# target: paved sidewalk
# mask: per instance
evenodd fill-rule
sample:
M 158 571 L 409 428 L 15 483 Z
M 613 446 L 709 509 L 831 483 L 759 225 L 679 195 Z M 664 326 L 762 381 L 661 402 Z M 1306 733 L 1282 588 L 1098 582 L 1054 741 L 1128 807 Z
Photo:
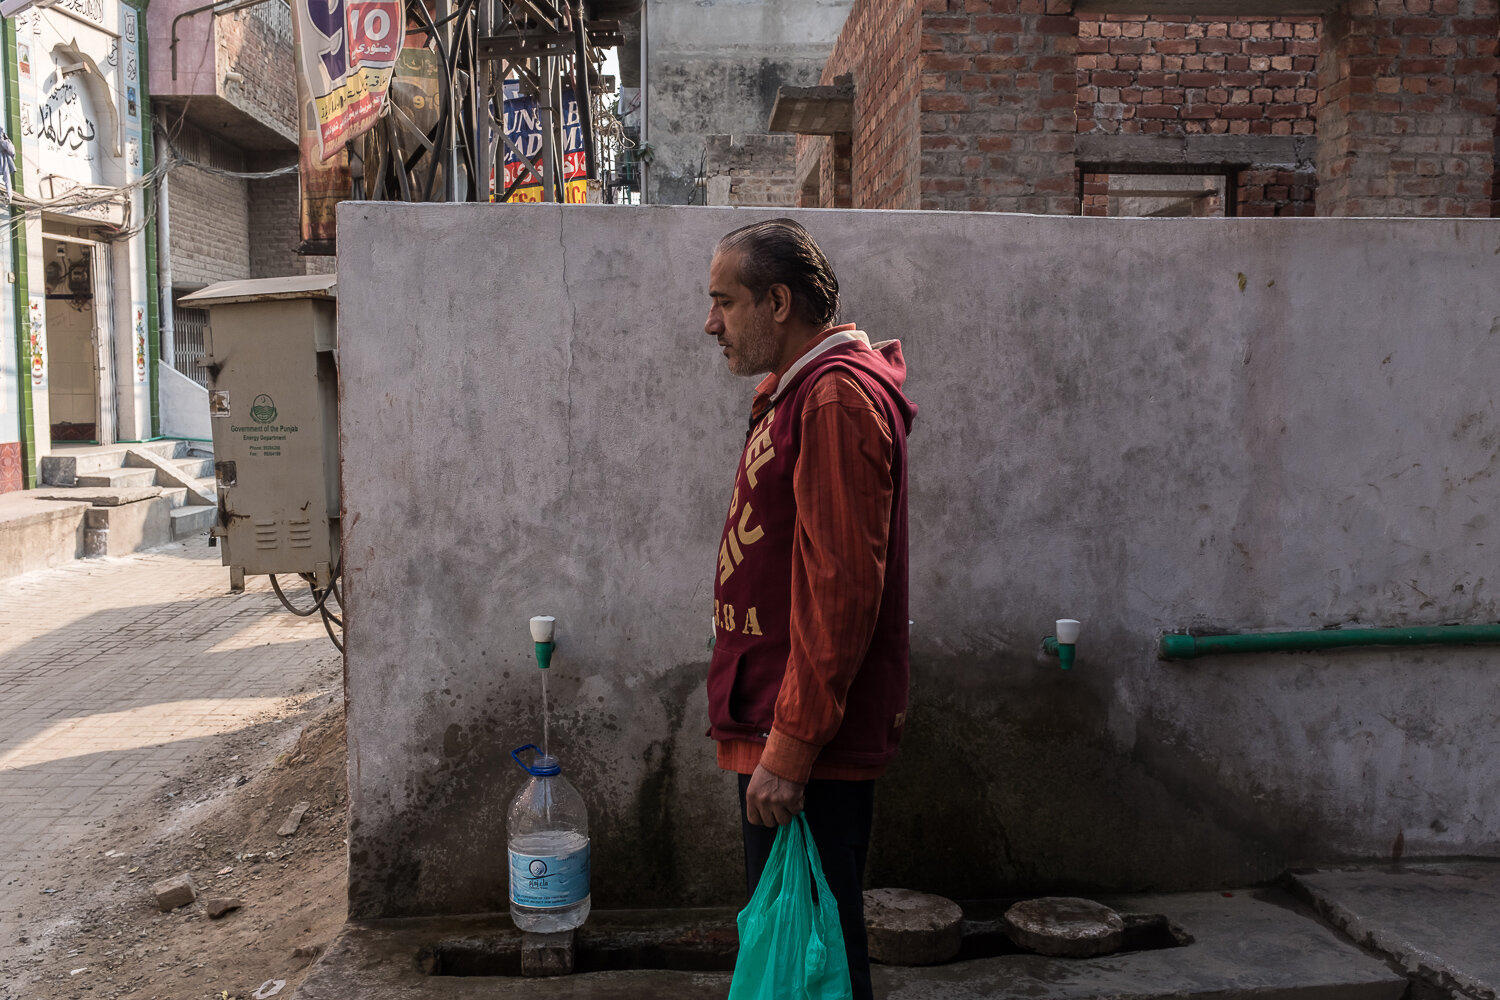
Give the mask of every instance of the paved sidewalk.
M 220 551 L 201 538 L 122 558 L 80 561 L 66 567 L 0 580 L 0 914 L 10 917 L 33 906 L 42 887 L 30 883 L 40 861 L 100 827 L 121 805 L 149 798 L 186 758 L 215 735 L 241 728 L 261 718 L 340 661 L 318 618 L 298 618 L 283 609 L 264 578 L 250 578 L 244 594 L 229 593 L 227 568 L 219 565 Z

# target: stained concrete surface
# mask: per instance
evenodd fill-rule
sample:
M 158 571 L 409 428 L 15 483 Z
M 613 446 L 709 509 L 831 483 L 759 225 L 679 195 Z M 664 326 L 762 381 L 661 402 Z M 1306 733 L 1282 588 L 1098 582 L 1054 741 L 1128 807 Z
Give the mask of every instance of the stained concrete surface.
M 1500 340 L 1500 220 L 1215 219 L 1119 220 L 931 212 L 798 211 L 838 268 L 846 319 L 903 342 L 919 414 L 911 439 L 912 701 L 900 756 L 877 790 L 871 881 L 956 897 L 1197 890 L 1258 883 L 1327 858 L 1386 857 L 1400 832 L 1407 857 L 1500 854 L 1500 745 L 1493 738 L 1500 646 L 1373 649 L 1159 661 L 1162 630 L 1245 631 L 1500 620 L 1493 552 L 1500 487 L 1494 360 Z M 703 332 L 708 258 L 721 234 L 769 213 L 740 209 L 530 205 L 349 204 L 340 207 L 340 365 L 351 765 L 351 913 L 360 918 L 477 913 L 504 905 L 503 808 L 523 778 L 507 751 L 542 737 L 540 685 L 526 623 L 533 613 L 557 615 L 559 646 L 549 674 L 552 746 L 591 810 L 597 907 L 731 904 L 743 882 L 733 779 L 716 770 L 704 695 L 714 567 L 752 383 L 726 374 L 721 351 Z M 1038 654 L 1058 616 L 1084 621 L 1074 670 Z
M 1398 1000 L 1407 982 L 1377 959 L 1366 956 L 1273 890 L 1255 893 L 1208 893 L 1118 897 L 1101 900 L 1121 911 L 1162 913 L 1194 938 L 1188 946 L 1086 959 L 1053 959 L 1017 954 L 922 968 L 874 967 L 876 994 L 888 1000 L 1009 1000 L 1085 1000 L 1108 997 L 1136 1000 L 1233 996 L 1261 1000 Z M 509 925 L 503 917 L 375 921 L 349 924 L 296 993 L 296 1000 L 458 1000 L 513 997 L 531 1000 L 721 1000 L 729 990 L 730 974 L 644 970 L 585 974 L 540 980 L 511 977 L 428 977 L 419 970 L 417 954 L 438 941 L 480 937 Z
M 708 136 L 721 134 L 746 135 L 765 134 L 779 85 L 815 85 L 849 12 L 851 0 L 652 0 L 649 12 L 649 138 L 656 156 L 649 173 L 650 202 L 665 205 L 697 204 L 701 196 L 695 184 Z
M 1297 873 L 1293 881 L 1327 919 L 1358 943 L 1395 958 L 1414 980 L 1474 998 L 1495 998 L 1500 991 L 1500 862 L 1461 861 L 1448 863 L 1387 865 L 1344 870 Z

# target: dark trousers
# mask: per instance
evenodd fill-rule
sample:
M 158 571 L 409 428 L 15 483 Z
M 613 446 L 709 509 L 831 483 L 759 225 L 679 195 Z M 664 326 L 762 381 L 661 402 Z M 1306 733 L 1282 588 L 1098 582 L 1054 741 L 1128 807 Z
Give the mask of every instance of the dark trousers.
M 869 1000 L 873 997 L 863 910 L 863 878 L 873 818 L 874 781 L 811 780 L 805 788 L 804 811 L 831 891 L 837 904 L 855 1000 Z M 771 853 L 777 829 L 750 824 L 746 818 L 745 804 L 749 775 L 739 775 L 739 795 L 748 889 L 752 896 Z

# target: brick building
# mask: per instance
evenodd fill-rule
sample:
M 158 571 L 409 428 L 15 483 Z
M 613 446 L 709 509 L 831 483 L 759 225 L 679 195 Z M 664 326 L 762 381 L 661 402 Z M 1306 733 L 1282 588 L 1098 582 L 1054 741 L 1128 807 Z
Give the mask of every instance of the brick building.
M 166 178 L 166 242 L 170 255 L 164 299 L 163 332 L 178 370 L 194 375 L 205 314 L 166 303 L 217 281 L 333 271 L 333 258 L 297 256 L 300 205 L 296 172 L 298 127 L 290 10 L 284 5 L 267 3 L 223 14 L 203 10 L 196 0 L 156 0 L 149 9 L 151 94 L 158 121 L 157 141 L 159 156 L 177 155 L 186 160 Z
M 1347 0 L 1337 5 L 1297 0 L 1242 0 L 1232 6 L 1136 0 L 857 0 L 816 87 L 784 95 L 772 117 L 772 130 L 799 132 L 796 175 L 800 205 L 1079 214 L 1365 215 L 1487 217 L 1496 211 L 1497 79 L 1500 24 L 1496 0 Z M 829 110 L 846 100 L 843 118 Z

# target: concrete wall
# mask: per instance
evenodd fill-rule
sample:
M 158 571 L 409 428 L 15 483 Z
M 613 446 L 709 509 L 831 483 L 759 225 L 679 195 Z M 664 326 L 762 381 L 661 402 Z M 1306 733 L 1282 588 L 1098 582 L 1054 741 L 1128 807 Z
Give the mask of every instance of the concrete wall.
M 842 275 L 847 318 L 904 340 L 920 414 L 911 441 L 913 701 L 906 747 L 879 791 L 870 881 L 968 897 L 1075 888 L 1180 888 L 1246 884 L 1310 859 L 1500 853 L 1499 647 L 1433 648 L 1159 662 L 1154 649 L 1160 631 L 1494 622 L 1500 615 L 1493 561 L 1500 447 L 1493 369 L 1500 333 L 1500 290 L 1492 280 L 1500 220 L 1121 220 L 964 214 L 801 212 Z M 504 807 L 522 780 L 507 751 L 541 737 L 539 680 L 525 626 L 529 614 L 555 613 L 560 647 L 550 675 L 551 743 L 592 810 L 596 906 L 738 902 L 742 889 L 732 779 L 715 771 L 703 696 L 714 554 L 752 383 L 730 377 L 702 329 L 708 256 L 718 235 L 763 213 L 742 210 L 555 206 L 377 206 L 341 206 L 340 341 L 351 790 L 351 914 L 359 917 L 504 908 Z M 1066 675 L 1036 652 L 1055 617 L 1084 621 L 1078 666 Z M 402 247 L 429 246 L 424 269 Z
M 207 390 L 165 362 L 158 362 L 159 396 L 162 436 L 211 441 L 212 431 Z
M 765 133 L 779 85 L 808 86 L 816 83 L 853 0 L 670 0 L 647 0 L 649 51 L 649 140 L 656 153 L 649 180 L 652 203 L 682 205 L 702 201 L 694 184 L 708 135 Z

